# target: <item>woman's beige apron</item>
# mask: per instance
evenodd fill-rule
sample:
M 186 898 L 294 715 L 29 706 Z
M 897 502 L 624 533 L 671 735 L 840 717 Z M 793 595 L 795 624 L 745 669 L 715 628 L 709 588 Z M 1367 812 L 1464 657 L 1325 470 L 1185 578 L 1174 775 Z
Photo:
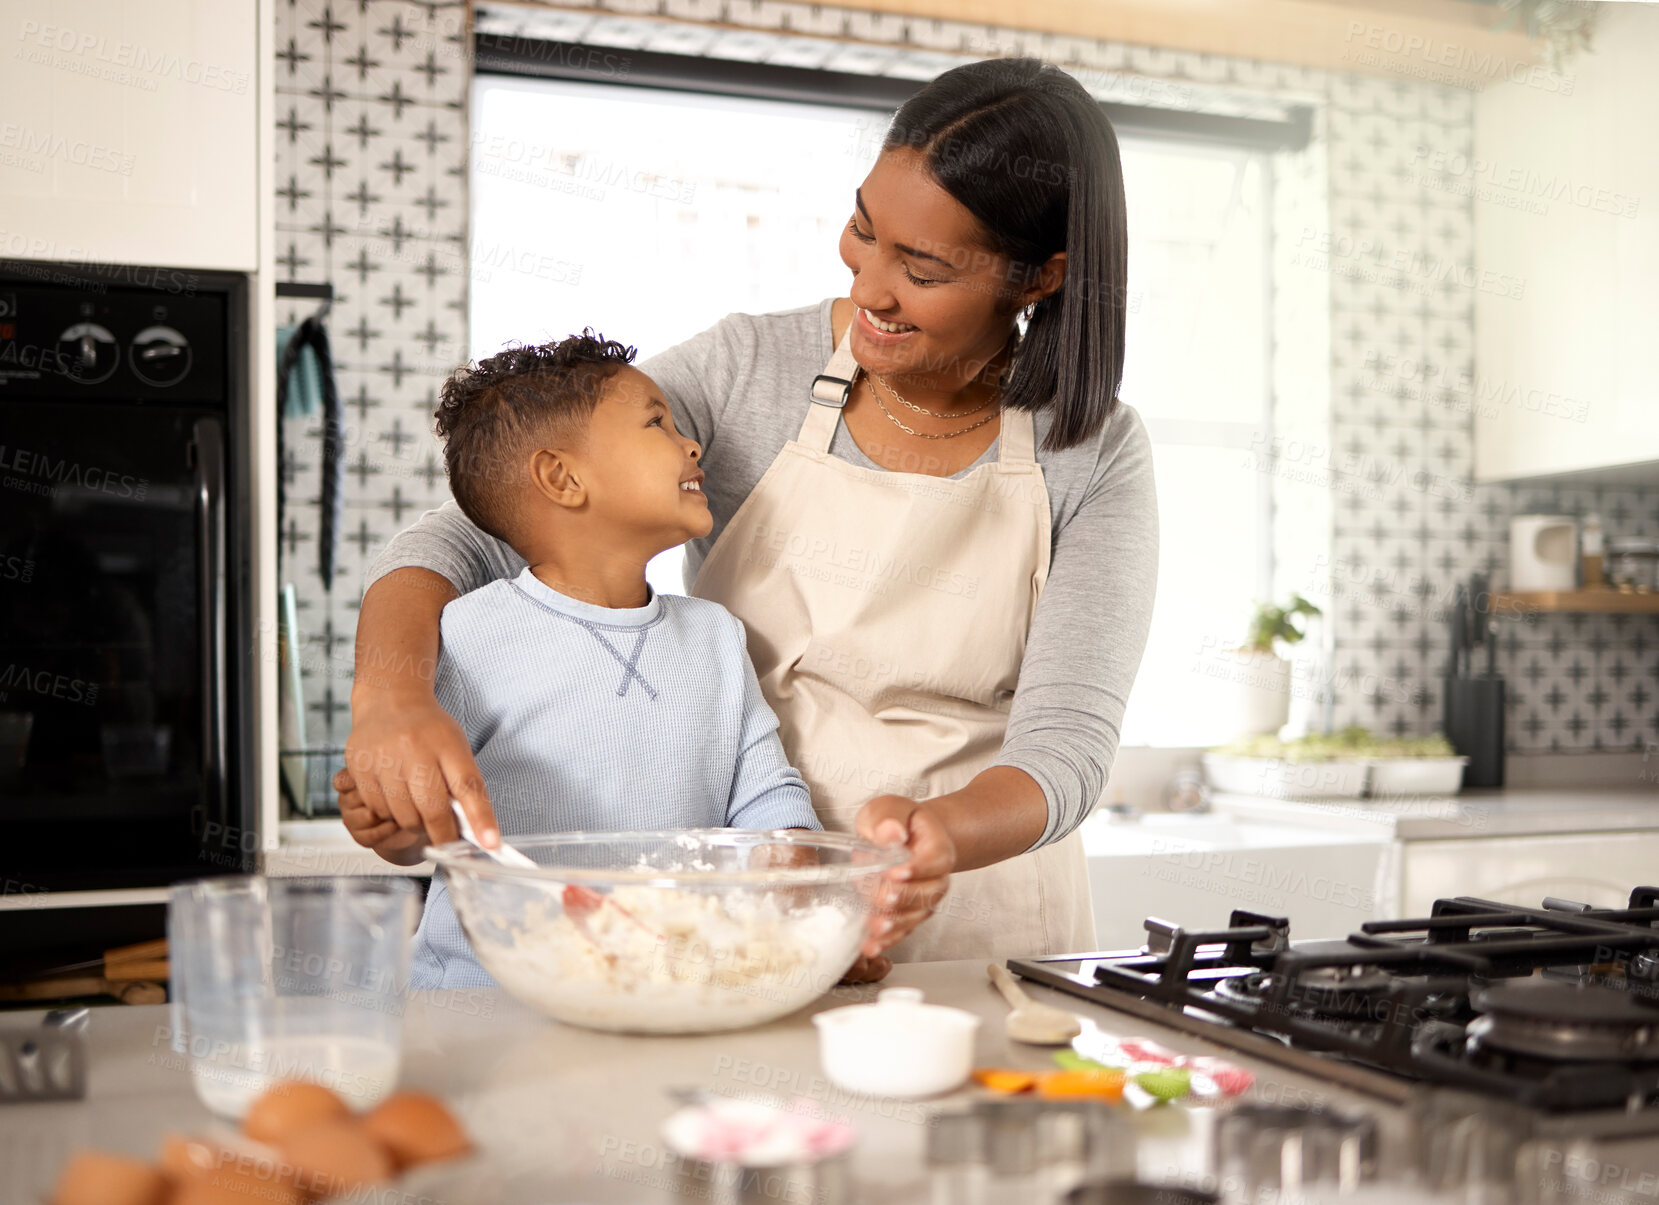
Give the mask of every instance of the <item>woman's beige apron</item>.
M 788 442 L 713 545 L 694 582 L 693 595 L 720 602 L 742 620 L 763 693 L 778 716 L 783 745 L 810 788 L 816 810 L 827 830 L 851 831 L 860 805 L 879 793 L 926 799 L 959 789 L 995 760 L 1002 745 L 1031 620 L 1048 572 L 1051 543 L 1050 509 L 1029 411 L 1003 411 L 998 462 L 979 466 L 959 480 L 857 467 L 830 455 L 829 448 L 857 368 L 849 347 L 850 330 L 818 379 L 797 440 Z M 941 910 L 890 952 L 898 961 L 986 958 L 1091 950 L 1093 925 L 1081 838 L 1076 832 L 1059 842 L 982 869 L 955 874 Z

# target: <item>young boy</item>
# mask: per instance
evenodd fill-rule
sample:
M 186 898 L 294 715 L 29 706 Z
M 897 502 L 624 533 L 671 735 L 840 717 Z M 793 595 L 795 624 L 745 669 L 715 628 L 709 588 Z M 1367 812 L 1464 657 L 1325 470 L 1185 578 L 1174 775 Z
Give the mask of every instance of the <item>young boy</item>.
M 510 544 L 529 565 L 515 580 L 499 581 L 453 601 L 443 611 L 434 693 L 468 736 L 502 833 L 716 827 L 820 829 L 805 784 L 788 762 L 746 651 L 743 625 L 717 603 L 651 591 L 644 570 L 651 556 L 711 531 L 713 520 L 701 489 L 700 446 L 676 432 L 668 405 L 651 379 L 630 365 L 635 349 L 585 333 L 550 345 L 512 348 L 453 374 L 443 387 L 437 417 L 452 494 L 474 524 Z M 415 989 L 493 984 L 472 954 L 441 880 L 434 880 L 417 934 L 410 986 Z M 375 847 L 396 856 L 423 835 L 398 832 Z

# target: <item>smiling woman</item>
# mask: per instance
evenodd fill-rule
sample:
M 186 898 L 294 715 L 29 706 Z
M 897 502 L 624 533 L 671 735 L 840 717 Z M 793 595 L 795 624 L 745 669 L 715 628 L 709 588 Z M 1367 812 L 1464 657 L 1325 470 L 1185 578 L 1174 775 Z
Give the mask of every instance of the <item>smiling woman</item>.
M 1078 826 L 1098 800 L 1114 757 L 1125 703 L 1146 640 L 1157 571 L 1157 516 L 1148 439 L 1136 413 L 1117 398 L 1124 362 L 1126 236 L 1122 177 L 1115 136 L 1100 108 L 1071 76 L 1033 60 L 995 60 L 952 69 L 921 90 L 896 113 L 876 162 L 853 195 L 839 251 L 852 275 L 847 297 L 762 316 L 736 314 L 640 366 L 671 406 L 676 427 L 700 445 L 712 530 L 687 544 L 686 580 L 692 594 L 722 604 L 742 621 L 761 690 L 825 827 L 907 844 L 888 920 L 865 949 L 911 959 L 999 956 L 1092 947 L 1093 934 Z M 467 744 L 419 676 L 380 673 L 357 680 L 342 807 L 375 809 L 414 834 L 449 839 L 448 796 L 462 797 L 481 832 L 494 827 Z M 522 569 L 512 550 L 445 506 L 395 539 L 374 567 L 358 625 L 359 663 L 416 664 L 435 647 L 438 612 L 449 599 Z M 884 974 L 884 957 L 859 972 Z

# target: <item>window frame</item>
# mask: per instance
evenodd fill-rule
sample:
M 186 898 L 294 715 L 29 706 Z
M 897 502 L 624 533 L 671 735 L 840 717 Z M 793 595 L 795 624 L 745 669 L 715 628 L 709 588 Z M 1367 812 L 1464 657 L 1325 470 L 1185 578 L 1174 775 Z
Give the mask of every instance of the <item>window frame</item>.
M 849 73 L 752 61 L 553 40 L 481 31 L 474 34 L 474 74 L 556 78 L 655 89 L 707 92 L 720 95 L 895 110 L 925 84 L 925 80 Z M 1219 143 L 1268 151 L 1304 149 L 1313 134 L 1313 105 L 1284 103 L 1279 118 L 1252 117 L 1098 100 L 1116 131 L 1125 135 Z M 626 74 L 602 74 L 594 65 L 614 62 L 625 58 Z

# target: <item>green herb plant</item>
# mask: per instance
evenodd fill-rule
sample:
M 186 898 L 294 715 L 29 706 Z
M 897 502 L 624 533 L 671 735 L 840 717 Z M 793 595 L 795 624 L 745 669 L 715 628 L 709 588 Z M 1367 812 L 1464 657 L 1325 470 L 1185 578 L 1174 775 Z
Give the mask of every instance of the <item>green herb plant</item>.
M 1319 608 L 1299 594 L 1293 594 L 1288 606 L 1282 607 L 1268 603 L 1257 603 L 1243 651 L 1272 655 L 1276 653 L 1276 641 L 1291 646 L 1301 642 L 1307 635 L 1305 626 L 1296 622 L 1321 615 Z

